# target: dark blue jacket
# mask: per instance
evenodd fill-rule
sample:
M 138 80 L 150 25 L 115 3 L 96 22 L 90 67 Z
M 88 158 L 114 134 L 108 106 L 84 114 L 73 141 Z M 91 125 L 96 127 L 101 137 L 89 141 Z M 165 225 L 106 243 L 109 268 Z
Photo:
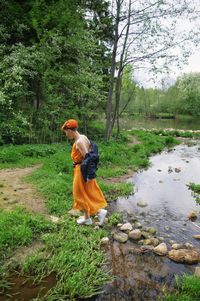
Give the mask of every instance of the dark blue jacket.
M 96 172 L 98 168 L 97 167 L 99 160 L 98 147 L 94 142 L 90 141 L 91 145 L 91 149 L 85 156 L 81 164 L 81 170 L 83 177 L 85 181 L 96 178 Z

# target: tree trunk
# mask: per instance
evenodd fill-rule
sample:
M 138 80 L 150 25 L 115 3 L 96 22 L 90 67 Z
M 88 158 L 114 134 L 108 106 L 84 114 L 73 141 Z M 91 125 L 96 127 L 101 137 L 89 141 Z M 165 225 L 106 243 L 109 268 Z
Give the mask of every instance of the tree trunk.
M 112 111 L 112 102 L 114 86 L 114 80 L 116 64 L 116 57 L 117 53 L 118 41 L 119 19 L 120 15 L 121 3 L 120 1 L 117 1 L 117 12 L 115 24 L 114 37 L 114 42 L 112 54 L 112 59 L 110 75 L 109 86 L 109 93 L 106 108 L 106 123 L 105 136 L 105 140 L 108 141 L 110 137 L 112 129 L 111 125 Z
M 128 15 L 127 22 L 127 26 L 126 31 L 125 38 L 121 55 L 120 57 L 118 74 L 117 77 L 115 93 L 115 108 L 111 125 L 110 133 L 111 132 L 114 126 L 116 118 L 117 116 L 117 133 L 118 131 L 117 137 L 119 134 L 119 107 L 121 95 L 122 78 L 124 66 L 124 60 L 125 54 L 128 38 L 130 26 L 130 22 L 131 6 L 131 0 L 129 0 Z

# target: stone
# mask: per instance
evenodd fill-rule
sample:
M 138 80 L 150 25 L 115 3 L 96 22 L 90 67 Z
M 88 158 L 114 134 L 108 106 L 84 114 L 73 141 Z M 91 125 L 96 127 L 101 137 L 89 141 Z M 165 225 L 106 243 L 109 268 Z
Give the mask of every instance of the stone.
M 194 246 L 190 243 L 185 243 L 185 247 L 187 248 L 191 248 L 191 250 Z
M 169 232 L 170 228 L 169 226 L 165 226 L 164 228 L 167 232 L 168 230 Z
M 163 171 L 161 169 L 157 169 L 158 173 L 159 172 Z
M 198 234 L 196 235 L 191 236 L 196 239 L 200 240 L 200 234 Z
M 200 253 L 197 251 L 193 249 L 181 249 L 177 250 L 172 250 L 168 252 L 168 257 L 172 260 L 176 262 L 183 263 L 192 264 L 200 262 Z
M 154 248 L 154 246 L 150 245 L 145 245 L 140 247 L 141 251 L 145 252 L 148 251 L 152 251 Z
M 138 220 L 136 216 L 132 216 L 130 219 L 131 222 L 137 222 Z
M 141 207 L 145 207 L 149 205 L 144 201 L 142 200 L 137 202 L 137 206 Z
M 172 245 L 172 249 L 179 250 L 179 249 L 183 249 L 184 247 L 184 245 L 182 244 L 175 243 L 173 244 Z
M 148 238 L 150 237 L 150 233 L 146 232 L 147 231 L 142 231 L 141 233 L 143 237 L 147 239 Z
M 142 234 L 140 230 L 138 229 L 136 229 L 129 232 L 129 238 L 133 239 L 134 240 L 139 240 L 140 239 Z
M 56 224 L 59 223 L 60 220 L 61 219 L 55 216 L 50 216 L 50 220 L 54 223 Z
M 175 172 L 177 173 L 181 172 L 181 168 L 179 167 L 180 168 L 175 168 Z
M 153 245 L 154 247 L 158 245 L 159 244 L 159 240 L 156 238 L 148 238 L 150 239 L 145 239 L 143 242 L 144 245 Z
M 125 243 L 128 239 L 128 234 L 127 234 L 123 232 L 117 232 L 119 233 L 114 233 L 113 238 L 117 241 L 123 243 Z
M 196 267 L 195 270 L 194 274 L 195 276 L 200 278 L 200 267 Z
M 123 224 L 122 223 L 118 223 L 117 226 L 118 227 L 120 228 Z
M 100 242 L 101 245 L 107 245 L 109 242 L 109 238 L 107 237 L 103 237 Z
M 139 222 L 137 222 L 134 224 L 135 228 L 142 228 L 143 227 L 141 223 Z
M 173 171 L 173 169 L 170 165 L 168 168 L 168 173 L 174 172 Z
M 167 246 L 164 242 L 160 244 L 153 249 L 153 252 L 157 254 L 158 255 L 165 256 L 168 252 Z
M 121 231 L 125 231 L 126 232 L 127 231 L 128 232 L 132 230 L 133 228 L 131 224 L 130 223 L 127 223 L 123 224 L 120 228 Z
M 147 233 L 148 232 L 151 234 L 155 234 L 156 233 L 156 229 L 153 227 L 147 227 L 146 231 L 147 229 Z
M 191 221 L 192 220 L 197 218 L 197 213 L 195 211 L 191 211 L 188 215 L 188 217 Z

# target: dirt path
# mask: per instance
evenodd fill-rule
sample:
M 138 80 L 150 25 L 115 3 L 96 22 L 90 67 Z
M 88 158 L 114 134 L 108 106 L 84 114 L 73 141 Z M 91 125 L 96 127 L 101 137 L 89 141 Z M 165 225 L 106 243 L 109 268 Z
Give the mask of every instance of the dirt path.
M 23 177 L 28 175 L 38 168 L 39 168 L 38 164 L 37 166 L 24 168 L 6 169 L 0 170 L 0 209 L 4 209 L 9 210 L 13 209 L 19 205 L 23 207 L 30 212 L 35 213 L 41 213 L 48 216 L 48 211 L 45 205 L 45 201 L 39 195 L 34 186 L 30 184 L 23 181 Z

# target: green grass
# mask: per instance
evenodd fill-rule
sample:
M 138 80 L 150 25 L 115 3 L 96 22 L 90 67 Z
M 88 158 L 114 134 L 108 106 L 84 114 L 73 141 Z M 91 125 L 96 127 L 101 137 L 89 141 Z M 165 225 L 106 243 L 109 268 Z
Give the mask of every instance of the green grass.
M 194 192 L 194 196 L 197 203 L 198 204 L 200 204 L 200 184 L 190 183 L 186 185 L 188 186 L 188 188 Z
M 200 139 L 200 133 L 198 132 L 189 131 L 179 130 L 165 130 L 159 129 L 161 130 L 153 130 L 149 131 L 157 135 L 164 136 L 171 136 L 178 137 L 189 138 Z
M 29 276 L 39 279 L 53 272 L 57 275 L 57 283 L 42 300 L 54 301 L 65 300 L 67 295 L 71 301 L 77 297 L 87 297 L 96 294 L 109 279 L 108 273 L 104 269 L 104 255 L 100 248 L 100 240 L 103 236 L 108 235 L 107 228 L 96 230 L 92 227 L 78 227 L 74 219 L 68 217 L 67 211 L 72 208 L 73 201 L 72 192 L 73 170 L 71 159 L 71 146 L 67 143 L 54 145 L 29 145 L 4 147 L 0 148 L 1 168 L 10 167 L 21 167 L 41 162 L 41 166 L 25 179 L 33 183 L 45 199 L 50 214 L 62 216 L 62 220 L 56 227 L 42 222 L 39 217 L 18 210 L 8 213 L 2 212 L 0 226 L 3 230 L 0 235 L 2 242 L 0 246 L 2 257 L 2 263 L 6 261 L 7 248 L 12 252 L 19 246 L 28 245 L 38 236 L 42 236 L 45 246 L 43 251 L 37 251 L 26 258 L 21 268 L 22 272 Z M 100 154 L 100 162 L 97 179 L 108 201 L 114 200 L 121 195 L 128 195 L 134 191 L 130 183 L 109 184 L 103 180 L 124 175 L 129 170 L 135 170 L 148 167 L 150 155 L 161 151 L 166 147 L 176 144 L 178 142 L 172 137 L 162 137 L 148 132 L 134 131 L 122 135 L 118 141 L 111 141 L 107 143 L 97 141 Z M 118 222 L 121 217 L 117 214 L 112 214 L 109 218 L 108 228 Z M 141 144 L 131 145 L 131 135 L 136 135 Z M 0 286 L 7 286 L 3 272 L 0 275 Z
M 32 165 L 38 163 L 42 162 L 42 158 L 50 156 L 55 153 L 57 152 L 58 145 L 56 144 L 47 145 L 45 144 L 41 144 L 37 145 L 17 145 L 1 146 L 0 149 L 0 168 L 19 167 L 24 167 Z
M 108 221 L 109 225 L 113 226 L 117 225 L 117 224 L 122 222 L 122 214 L 117 212 L 115 213 L 113 213 L 109 216 Z
M 164 296 L 164 298 L 162 298 L 162 301 L 199 301 L 200 299 L 200 278 L 193 276 L 184 275 L 181 277 L 176 277 L 176 281 L 177 287 L 176 291 L 173 293 L 169 293 Z
M 18 208 L 13 211 L 9 212 L 3 211 L 0 212 L 0 263 L 7 257 L 8 257 L 15 248 L 19 246 L 23 246 L 28 245 L 42 233 L 45 233 L 51 231 L 55 228 L 55 225 L 50 222 L 40 215 L 32 215 L 26 212 L 20 208 Z
M 190 189 L 194 192 L 200 194 L 200 184 L 191 183 L 187 185 L 189 188 Z

